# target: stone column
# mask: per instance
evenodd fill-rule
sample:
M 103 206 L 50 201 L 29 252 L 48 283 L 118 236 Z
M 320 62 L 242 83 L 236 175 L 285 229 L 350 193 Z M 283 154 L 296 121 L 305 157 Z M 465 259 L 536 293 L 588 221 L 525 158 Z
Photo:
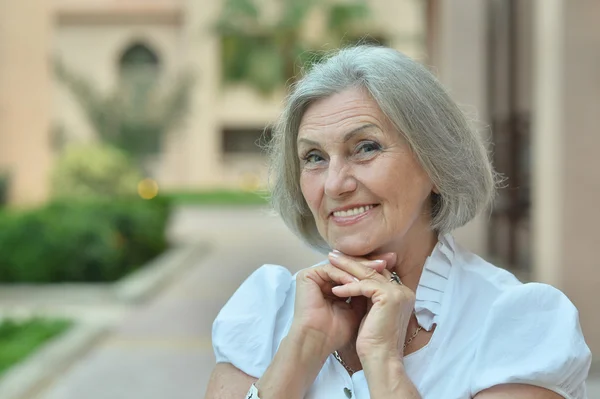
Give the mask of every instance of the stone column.
M 490 132 L 482 128 L 488 125 L 487 104 L 487 46 L 486 1 L 478 0 L 431 0 L 430 21 L 433 25 L 429 30 L 431 36 L 430 41 L 430 63 L 441 81 L 449 90 L 452 96 L 471 116 L 477 120 L 482 133 L 488 141 Z M 456 238 L 462 244 L 478 254 L 485 255 L 487 250 L 487 213 L 477 218 L 467 225 L 456 232 Z
M 48 0 L 0 0 L 0 170 L 8 169 L 12 175 L 10 195 L 10 202 L 22 204 L 42 202 L 47 196 L 48 188 L 48 173 L 51 161 L 50 130 L 50 56 L 51 14 Z
M 596 0 L 535 0 L 534 66 L 533 175 L 534 278 L 555 285 L 566 293 L 579 309 L 583 331 L 595 357 L 600 356 L 600 289 L 600 231 L 600 171 L 600 25 L 597 20 L 600 15 L 600 3 Z

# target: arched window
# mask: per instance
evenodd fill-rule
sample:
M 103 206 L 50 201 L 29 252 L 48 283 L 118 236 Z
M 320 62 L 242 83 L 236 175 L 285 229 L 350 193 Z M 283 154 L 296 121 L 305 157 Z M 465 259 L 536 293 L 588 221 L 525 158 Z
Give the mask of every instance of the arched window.
M 122 66 L 144 66 L 149 65 L 154 66 L 158 66 L 159 60 L 156 54 L 150 49 L 146 45 L 139 43 L 137 43 L 130 46 L 123 54 L 120 61 Z
M 133 102 L 137 104 L 143 104 L 149 92 L 156 84 L 159 78 L 160 66 L 160 60 L 154 51 L 146 45 L 142 43 L 134 43 L 125 50 L 121 56 L 119 62 L 119 70 L 121 85 L 122 89 L 126 90 L 132 97 Z

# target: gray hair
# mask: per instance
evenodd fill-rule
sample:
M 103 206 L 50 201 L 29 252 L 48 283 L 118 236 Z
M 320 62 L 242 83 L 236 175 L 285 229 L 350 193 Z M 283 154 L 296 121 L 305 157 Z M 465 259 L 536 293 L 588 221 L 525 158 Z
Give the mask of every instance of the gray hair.
M 431 228 L 441 234 L 445 234 L 465 224 L 490 205 L 495 193 L 495 177 L 484 142 L 480 134 L 438 81 L 425 67 L 396 50 L 385 47 L 361 45 L 340 50 L 320 63 L 313 65 L 307 74 L 293 85 L 282 113 L 273 130 L 273 137 L 269 145 L 271 188 L 271 201 L 274 208 L 281 216 L 288 227 L 312 246 L 321 250 L 329 250 L 329 246 L 318 232 L 315 221 L 300 189 L 300 167 L 297 152 L 297 137 L 301 120 L 308 107 L 316 101 L 351 88 L 360 87 L 366 89 L 382 111 L 407 141 L 416 158 L 439 191 L 439 195 L 432 193 L 432 221 Z

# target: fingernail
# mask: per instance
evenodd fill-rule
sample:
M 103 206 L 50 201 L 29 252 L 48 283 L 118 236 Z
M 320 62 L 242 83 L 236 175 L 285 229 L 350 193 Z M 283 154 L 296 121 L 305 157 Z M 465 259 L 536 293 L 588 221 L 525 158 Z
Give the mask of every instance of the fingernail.
M 355 282 L 359 282 L 360 280 L 358 278 L 354 277 L 353 278 Z
M 336 249 L 334 249 L 333 252 L 338 254 L 342 253 Z
M 339 252 L 336 253 L 335 250 L 334 252 L 330 252 L 329 255 L 330 256 L 336 258 L 340 257 L 339 256 Z
M 385 263 L 385 260 L 373 260 L 372 262 L 374 263 L 381 264 Z

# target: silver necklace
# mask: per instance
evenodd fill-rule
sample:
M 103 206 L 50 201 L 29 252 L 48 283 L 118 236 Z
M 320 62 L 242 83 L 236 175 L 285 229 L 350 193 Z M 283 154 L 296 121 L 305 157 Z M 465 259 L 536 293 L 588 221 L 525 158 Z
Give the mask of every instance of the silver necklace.
M 350 374 L 351 375 L 355 373 L 356 371 L 347 365 L 343 360 L 339 354 L 337 350 L 333 352 L 333 354 L 336 359 Z M 408 345 L 409 345 L 422 329 L 422 327 L 418 326 L 414 333 L 409 338 L 404 344 L 403 347 L 403 352 Z

